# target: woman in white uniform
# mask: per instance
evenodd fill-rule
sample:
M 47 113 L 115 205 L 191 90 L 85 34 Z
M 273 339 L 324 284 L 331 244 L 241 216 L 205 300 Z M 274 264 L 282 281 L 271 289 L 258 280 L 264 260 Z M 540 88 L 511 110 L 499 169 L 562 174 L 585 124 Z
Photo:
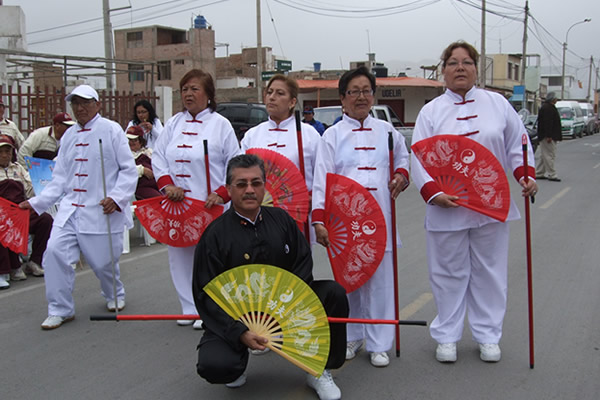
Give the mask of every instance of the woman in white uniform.
M 239 145 L 233 129 L 229 121 L 214 111 L 216 109 L 214 81 L 210 75 L 200 70 L 194 69 L 185 74 L 180 82 L 181 97 L 185 110 L 175 115 L 168 120 L 155 146 L 152 159 L 152 165 L 159 189 L 172 201 L 182 201 L 186 196 L 205 201 L 207 209 L 216 204 L 222 204 L 229 200 L 225 187 L 226 167 L 229 159 L 240 153 Z M 192 291 L 193 260 L 195 245 L 184 248 L 169 246 L 168 251 L 171 275 L 181 303 L 183 314 L 196 314 Z M 203 143 L 204 139 L 208 141 L 208 149 L 211 193 L 208 194 Z M 177 320 L 178 325 L 190 325 L 193 321 Z M 203 321 L 199 320 L 194 323 L 194 329 L 201 329 Z
M 268 82 L 265 95 L 265 104 L 269 116 L 268 120 L 247 131 L 241 142 L 241 146 L 243 153 L 250 148 L 265 148 L 281 154 L 288 158 L 300 169 L 296 122 L 293 111 L 297 103 L 297 98 L 299 90 L 296 80 L 282 75 L 275 75 Z M 306 184 L 310 194 L 312 189 L 314 168 L 318 144 L 321 138 L 318 132 L 309 124 L 301 123 L 303 152 Z M 314 230 L 310 228 L 311 244 L 314 243 Z
M 466 312 L 474 340 L 479 343 L 480 357 L 483 361 L 496 362 L 501 358 L 499 343 L 502 333 L 503 319 L 506 311 L 508 246 L 509 235 L 508 222 L 503 223 L 463 207 L 454 202 L 459 198 L 443 193 L 423 168 L 413 153 L 411 165 L 414 182 L 427 204 L 425 223 L 430 282 L 439 313 L 429 327 L 431 335 L 437 342 L 436 357 L 439 362 L 456 362 L 456 342 L 461 339 Z M 518 115 L 504 97 L 496 93 L 476 88 L 478 52 L 469 44 L 461 41 L 450 44 L 442 53 L 443 73 L 447 89 L 445 93 L 425 105 L 418 116 L 413 136 L 413 143 L 440 134 L 451 134 L 467 136 L 481 144 L 493 153 L 505 170 L 511 171 L 523 188 L 522 195 L 529 196 L 536 193 L 534 157 L 529 143 L 528 170 L 523 167 L 522 136 L 526 131 Z M 519 213 L 512 200 L 507 220 L 519 219 Z M 524 179 L 525 173 L 531 178 L 526 185 Z
M 132 126 L 140 126 L 144 132 L 144 138 L 146 142 L 146 148 L 153 149 L 163 129 L 163 125 L 158 117 L 154 108 L 150 102 L 146 100 L 139 100 L 134 106 L 134 113 L 133 118 L 127 125 L 126 130 Z
M 345 114 L 342 120 L 325 131 L 318 149 L 313 187 L 312 212 L 313 224 L 318 242 L 324 246 L 329 246 L 329 235 L 324 225 L 325 213 L 326 174 L 331 173 L 339 174 L 353 179 L 370 191 L 377 201 L 385 217 L 388 231 L 384 257 L 373 276 L 361 287 L 349 294 L 350 318 L 383 319 L 394 319 L 394 308 L 393 267 L 392 246 L 400 243 L 392 243 L 391 227 L 391 205 L 390 196 L 395 197 L 408 186 L 408 153 L 403 137 L 387 122 L 371 117 L 369 113 L 373 104 L 376 85 L 375 77 L 364 67 L 346 72 L 340 79 L 338 89 Z M 371 365 L 378 367 L 386 367 L 389 363 L 388 351 L 392 347 L 395 329 L 393 325 L 371 325 L 349 324 L 347 328 L 347 350 L 346 359 L 353 359 L 366 340 L 366 349 L 370 354 Z M 388 133 L 392 132 L 394 143 L 394 178 L 390 180 Z

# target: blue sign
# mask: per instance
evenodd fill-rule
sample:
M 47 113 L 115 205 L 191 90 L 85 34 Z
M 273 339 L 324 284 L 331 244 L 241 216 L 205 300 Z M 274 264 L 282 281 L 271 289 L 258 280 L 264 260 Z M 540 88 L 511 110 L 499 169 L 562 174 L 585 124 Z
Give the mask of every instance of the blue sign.
M 39 195 L 47 184 L 52 180 L 52 175 L 55 165 L 55 161 L 51 160 L 25 156 L 25 160 L 26 164 L 33 186 L 35 194 Z

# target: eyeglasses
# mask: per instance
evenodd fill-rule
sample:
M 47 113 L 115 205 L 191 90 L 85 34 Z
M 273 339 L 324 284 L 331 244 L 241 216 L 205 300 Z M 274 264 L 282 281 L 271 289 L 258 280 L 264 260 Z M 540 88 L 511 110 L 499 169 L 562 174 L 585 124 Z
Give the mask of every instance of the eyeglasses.
M 373 96 L 373 90 L 371 89 L 366 89 L 360 90 L 356 89 L 354 90 L 349 90 L 345 93 L 350 97 L 353 98 L 358 98 L 361 94 L 366 98 Z
M 473 67 L 475 65 L 474 61 L 470 60 L 465 60 L 461 62 L 454 60 L 453 60 L 446 63 L 446 67 L 449 68 L 453 69 L 458 68 L 459 65 L 461 65 L 466 68 L 471 67 Z
M 74 107 L 80 106 L 85 107 L 90 107 L 91 105 L 96 103 L 97 102 L 93 99 L 88 99 L 84 100 L 75 100 L 71 101 L 71 106 Z
M 237 189 L 245 189 L 250 185 L 255 189 L 263 187 L 265 183 L 261 180 L 254 180 L 250 182 L 246 181 L 239 181 L 233 184 Z

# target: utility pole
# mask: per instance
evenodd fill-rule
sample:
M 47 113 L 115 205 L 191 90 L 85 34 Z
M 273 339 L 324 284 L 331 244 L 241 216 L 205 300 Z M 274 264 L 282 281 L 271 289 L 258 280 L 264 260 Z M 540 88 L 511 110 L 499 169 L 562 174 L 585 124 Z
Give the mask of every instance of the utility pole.
M 114 90 L 113 75 L 114 70 L 113 59 L 113 45 L 112 26 L 110 20 L 110 11 L 117 11 L 131 8 L 131 6 L 127 6 L 114 9 L 111 10 L 109 4 L 109 0 L 102 0 L 103 4 L 103 12 L 104 34 L 105 63 L 106 75 L 106 85 L 109 92 Z
M 588 92 L 586 98 L 586 102 L 588 103 L 590 102 L 591 94 L 591 82 L 593 66 L 593 56 L 591 56 L 590 59 L 590 63 L 588 83 Z
M 481 61 L 480 66 L 480 87 L 485 89 L 486 81 L 486 60 L 485 39 L 486 35 L 485 34 L 486 24 L 485 19 L 486 15 L 486 7 L 485 0 L 482 0 L 481 28 L 481 48 L 480 57 Z
M 525 86 L 525 73 L 527 60 L 526 56 L 527 40 L 528 18 L 528 10 L 529 12 L 528 4 L 528 0 L 527 0 L 525 4 L 525 13 L 524 24 L 523 43 L 522 54 L 521 77 L 521 85 Z M 526 95 L 526 90 L 525 93 Z
M 259 103 L 263 102 L 262 101 L 262 62 L 263 64 L 262 55 L 262 49 L 261 26 L 261 0 L 256 0 L 256 11 L 257 33 L 257 75 L 256 79 L 257 93 L 257 98 Z
M 109 0 L 103 0 L 103 11 L 104 33 L 104 45 L 105 57 L 107 60 L 105 64 L 106 74 L 106 84 L 108 92 L 112 92 L 114 88 L 113 79 L 113 64 L 111 60 L 113 59 L 112 48 L 112 27 L 110 21 L 110 11 Z

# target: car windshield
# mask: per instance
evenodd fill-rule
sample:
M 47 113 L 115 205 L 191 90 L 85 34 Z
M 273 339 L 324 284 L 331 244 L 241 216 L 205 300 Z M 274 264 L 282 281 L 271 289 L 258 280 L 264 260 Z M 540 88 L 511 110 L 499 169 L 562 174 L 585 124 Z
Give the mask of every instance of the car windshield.
M 572 109 L 568 108 L 566 108 L 560 107 L 562 108 L 558 108 L 558 110 L 560 114 L 562 119 L 573 119 L 573 113 Z
M 323 108 L 318 108 L 314 109 L 314 119 L 319 121 L 328 126 L 332 126 L 336 118 L 342 115 L 342 109 L 340 105 L 339 107 Z

